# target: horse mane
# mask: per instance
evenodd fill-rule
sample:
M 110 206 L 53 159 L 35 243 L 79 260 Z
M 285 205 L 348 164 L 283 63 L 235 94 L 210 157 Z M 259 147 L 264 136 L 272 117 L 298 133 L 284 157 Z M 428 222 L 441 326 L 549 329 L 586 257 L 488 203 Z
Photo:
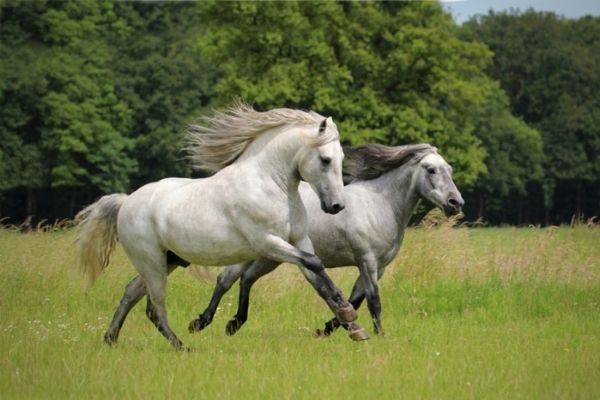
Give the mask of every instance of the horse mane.
M 202 117 L 203 125 L 189 125 L 186 132 L 185 149 L 195 169 L 202 169 L 215 172 L 233 163 L 257 137 L 269 129 L 285 125 L 300 124 L 304 125 L 321 124 L 325 118 L 317 113 L 285 108 L 279 108 L 264 112 L 255 111 L 249 104 L 240 101 L 221 112 L 217 112 L 211 117 Z M 306 137 L 306 144 L 315 148 L 340 138 L 337 129 L 325 129 L 325 131 L 315 136 Z
M 374 179 L 391 170 L 407 164 L 410 161 L 418 162 L 426 155 L 434 152 L 438 152 L 436 148 L 428 144 L 415 144 L 399 146 L 387 146 L 379 144 L 369 144 L 357 147 L 344 146 L 344 152 L 345 156 L 343 172 L 344 183 L 347 184 L 360 180 L 369 180 Z

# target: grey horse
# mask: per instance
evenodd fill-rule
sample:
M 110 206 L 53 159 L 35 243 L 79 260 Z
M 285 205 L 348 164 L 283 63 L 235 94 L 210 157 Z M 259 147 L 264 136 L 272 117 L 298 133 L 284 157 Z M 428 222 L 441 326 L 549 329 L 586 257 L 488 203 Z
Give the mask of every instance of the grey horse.
M 383 334 L 380 317 L 381 309 L 378 282 L 388 265 L 396 256 L 401 246 L 407 225 L 419 198 L 425 199 L 441 209 L 448 215 L 458 214 L 465 202 L 452 179 L 452 168 L 438 153 L 435 148 L 427 144 L 420 144 L 392 147 L 371 144 L 356 148 L 345 148 L 346 162 L 344 173 L 347 186 L 343 187 L 346 209 L 335 215 L 328 215 L 320 210 L 318 196 L 305 184 L 300 184 L 300 194 L 309 215 L 309 236 L 314 245 L 316 253 L 328 268 L 356 265 L 360 273 L 348 301 L 357 309 L 366 297 L 376 334 Z M 226 332 L 231 335 L 239 330 L 248 318 L 249 296 L 251 287 L 256 280 L 280 265 L 275 261 L 262 259 L 253 262 L 250 266 L 243 264 L 228 266 L 218 277 L 213 296 L 207 309 L 196 319 L 191 322 L 189 328 L 191 332 L 201 330 L 211 322 L 221 298 L 241 275 L 238 312 L 227 324 Z M 319 334 L 329 335 L 341 325 L 337 318 L 326 322 L 324 331 L 317 330 Z

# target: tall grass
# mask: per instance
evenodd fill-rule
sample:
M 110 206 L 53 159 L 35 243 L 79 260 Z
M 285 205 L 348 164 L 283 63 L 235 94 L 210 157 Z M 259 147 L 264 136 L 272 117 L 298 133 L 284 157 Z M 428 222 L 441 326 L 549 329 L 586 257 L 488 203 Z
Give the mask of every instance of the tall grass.
M 254 285 L 249 322 L 235 337 L 224 336 L 224 324 L 236 311 L 237 289 L 226 295 L 211 327 L 194 336 L 186 331 L 187 323 L 208 303 L 217 269 L 200 272 L 177 270 L 169 280 L 167 305 L 172 326 L 193 353 L 176 353 L 145 318 L 142 305 L 135 308 L 124 325 L 118 346 L 110 349 L 101 339 L 126 284 L 136 273 L 119 247 L 106 274 L 87 293 L 74 263 L 74 231 L 60 229 L 23 234 L 11 229 L 0 231 L 0 398 L 17 398 L 379 398 L 600 398 L 600 229 L 587 227 L 534 229 L 498 228 L 454 228 L 443 224 L 437 227 L 422 227 L 408 230 L 402 251 L 381 280 L 385 337 L 359 343 L 351 342 L 342 331 L 327 339 L 313 339 L 312 332 L 331 316 L 326 307 L 293 266 L 284 266 Z M 347 292 L 358 274 L 353 268 L 330 271 L 334 280 Z M 359 321 L 372 333 L 368 313 L 363 305 Z

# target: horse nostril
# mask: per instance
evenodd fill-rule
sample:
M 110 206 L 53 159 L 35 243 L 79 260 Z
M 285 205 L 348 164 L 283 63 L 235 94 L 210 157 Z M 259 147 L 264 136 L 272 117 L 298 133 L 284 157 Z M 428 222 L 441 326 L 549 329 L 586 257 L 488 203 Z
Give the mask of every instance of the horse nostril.
M 458 200 L 454 198 L 450 198 L 448 201 L 448 204 L 455 209 L 459 209 L 461 205 L 459 201 Z
M 336 203 L 332 205 L 332 210 L 334 213 L 338 213 L 339 212 L 345 208 L 345 205 L 337 203 Z

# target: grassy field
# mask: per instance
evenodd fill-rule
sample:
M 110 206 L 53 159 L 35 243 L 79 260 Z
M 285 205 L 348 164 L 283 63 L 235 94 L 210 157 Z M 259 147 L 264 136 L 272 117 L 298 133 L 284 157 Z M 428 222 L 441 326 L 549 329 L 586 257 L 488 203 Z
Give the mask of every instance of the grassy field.
M 73 231 L 25 234 L 0 229 L 0 399 L 27 398 L 221 398 L 292 399 L 369 398 L 498 399 L 600 398 L 600 229 L 582 226 L 573 228 L 523 229 L 507 228 L 422 228 L 409 230 L 401 253 L 381 282 L 385 337 L 355 344 L 341 331 L 326 339 L 313 339 L 311 332 L 329 318 L 328 310 L 293 266 L 284 266 L 255 285 L 249 322 L 235 337 L 224 336 L 224 324 L 234 313 L 237 289 L 226 296 L 212 325 L 200 334 L 189 335 L 186 324 L 207 304 L 217 269 L 175 271 L 169 282 L 168 305 L 172 327 L 194 352 L 176 353 L 145 318 L 142 305 L 135 308 L 123 328 L 118 346 L 110 349 L 101 339 L 128 280 L 136 274 L 119 247 L 109 269 L 87 293 L 74 263 Z M 331 272 L 332 277 L 347 292 L 357 272 L 348 268 Z M 367 310 L 362 307 L 359 321 L 372 333 Z

